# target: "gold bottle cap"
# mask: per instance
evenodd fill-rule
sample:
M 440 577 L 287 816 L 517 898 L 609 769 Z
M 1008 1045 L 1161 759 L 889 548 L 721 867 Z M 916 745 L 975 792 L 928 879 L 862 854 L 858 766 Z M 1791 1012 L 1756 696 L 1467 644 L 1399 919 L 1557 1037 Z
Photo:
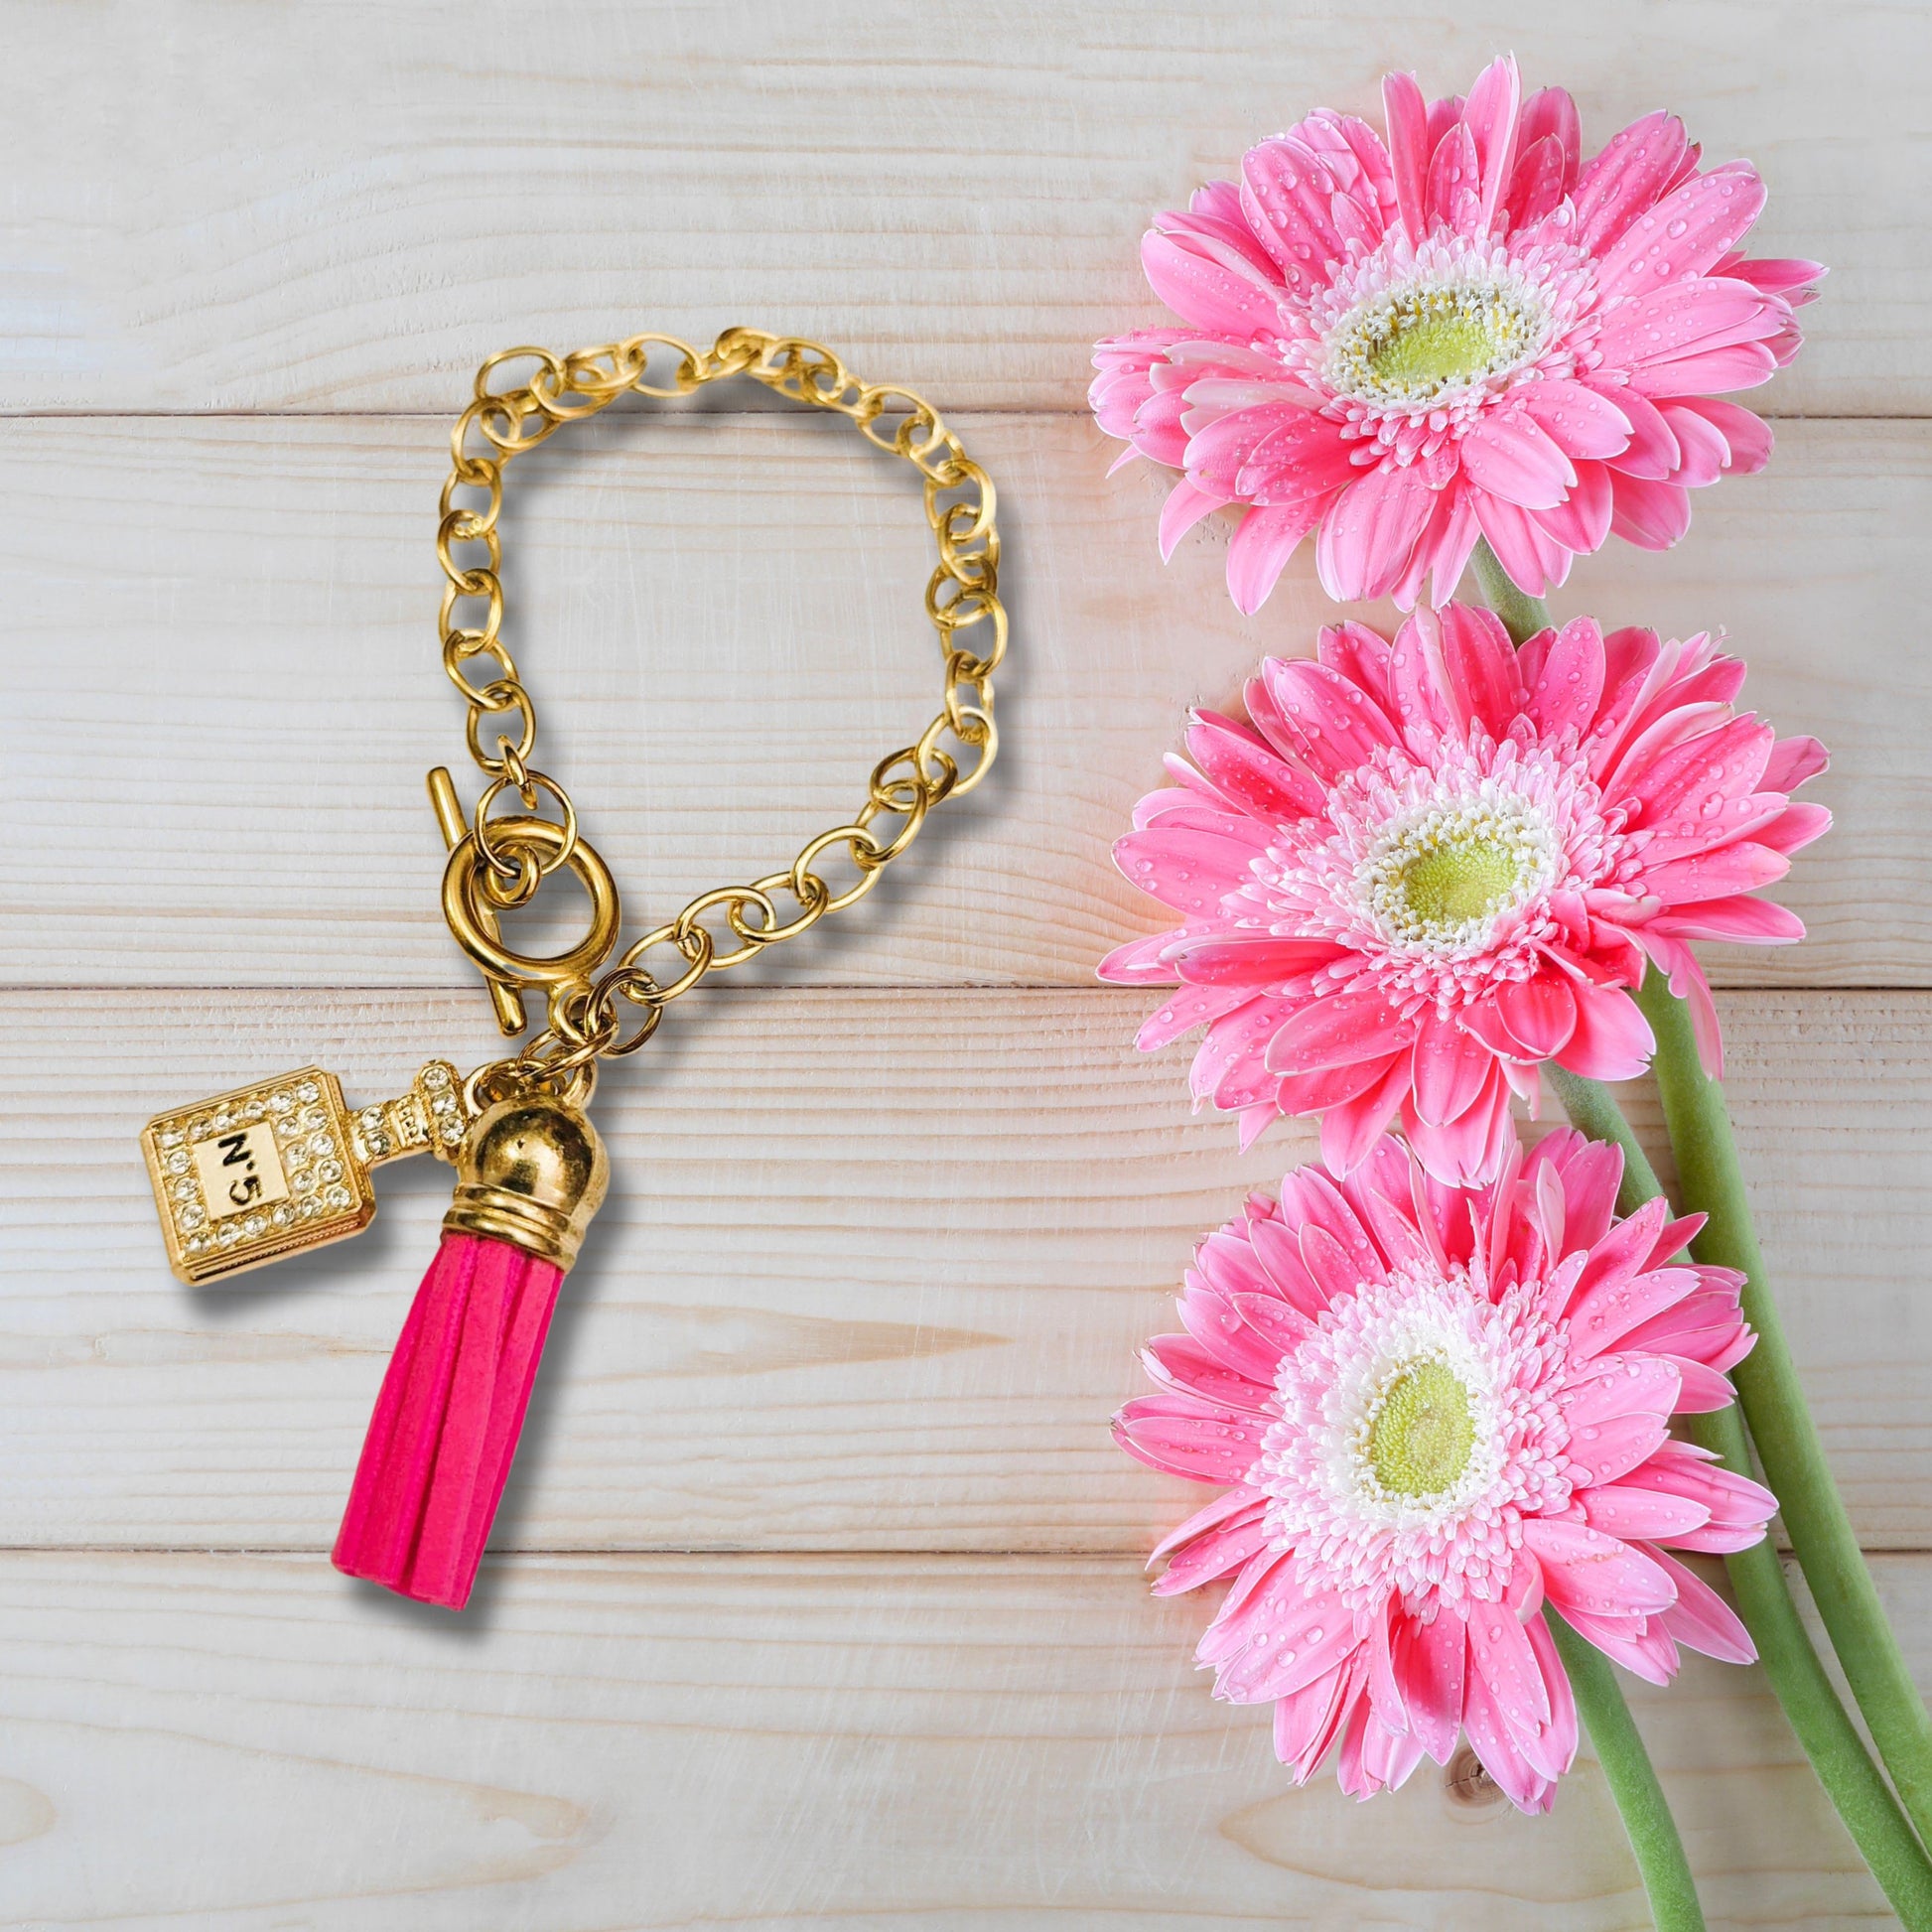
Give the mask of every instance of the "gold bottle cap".
M 568 1271 L 576 1259 L 588 1224 L 605 1197 L 609 1165 L 600 1139 L 585 1116 L 561 1100 L 533 1092 L 498 1102 L 477 1119 L 459 1162 L 459 1183 L 443 1227 L 509 1242 Z

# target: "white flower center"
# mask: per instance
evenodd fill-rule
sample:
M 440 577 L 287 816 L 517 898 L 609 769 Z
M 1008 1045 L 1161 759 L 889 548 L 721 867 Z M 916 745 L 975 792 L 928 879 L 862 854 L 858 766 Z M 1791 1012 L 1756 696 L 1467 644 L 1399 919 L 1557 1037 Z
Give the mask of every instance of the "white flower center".
M 1461 1307 L 1470 1290 L 1460 1279 L 1419 1297 L 1414 1309 L 1398 1311 L 1366 1345 L 1338 1350 L 1317 1433 L 1330 1495 L 1358 1521 L 1425 1530 L 1452 1522 L 1495 1483 L 1502 1463 L 1492 1373 Z
M 1381 410 L 1425 410 L 1476 388 L 1486 388 L 1534 360 L 1548 343 L 1553 316 L 1533 284 L 1509 271 L 1457 266 L 1384 289 L 1353 308 L 1325 333 L 1323 373 L 1333 391 Z
M 1554 883 L 1561 847 L 1550 818 L 1529 799 L 1485 782 L 1474 795 L 1440 800 L 1394 821 L 1382 831 L 1356 869 L 1356 885 L 1369 916 L 1388 943 L 1444 955 L 1478 950 L 1490 945 L 1500 918 L 1518 910 Z
M 1351 1604 L 1372 1602 L 1392 1587 L 1408 1595 L 1492 1596 L 1511 1566 L 1510 1538 L 1518 1516 L 1567 1506 L 1566 1431 L 1555 1397 L 1564 1344 L 1556 1329 L 1532 1312 L 1530 1293 L 1518 1289 L 1495 1305 L 1464 1267 L 1442 1273 L 1418 1266 L 1336 1300 L 1277 1373 L 1278 1410 L 1246 1478 L 1270 1496 L 1267 1519 L 1275 1547 L 1296 1549 L 1306 1573 L 1340 1589 Z

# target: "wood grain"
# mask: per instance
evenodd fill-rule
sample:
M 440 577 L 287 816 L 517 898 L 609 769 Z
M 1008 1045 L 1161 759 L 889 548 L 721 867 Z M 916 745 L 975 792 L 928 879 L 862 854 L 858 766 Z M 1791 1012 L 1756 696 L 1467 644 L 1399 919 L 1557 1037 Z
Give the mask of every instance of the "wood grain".
M 1156 560 L 1157 477 L 1123 473 L 1082 411 L 1092 339 L 1161 318 L 1135 260 L 1144 225 L 1315 101 L 1372 114 L 1384 67 L 1459 90 L 1499 48 L 1578 92 L 1589 143 L 1667 103 L 1718 158 L 1751 154 L 1771 188 L 1754 246 L 1833 264 L 1800 360 L 1752 400 L 1783 420 L 1770 473 L 1700 493 L 1691 541 L 1661 559 L 1617 545 L 1581 564 L 1558 612 L 1732 631 L 1760 709 L 1833 744 L 1836 831 L 1782 889 L 1813 936 L 1783 953 L 1715 949 L 1746 1173 L 1809 1394 L 1910 1658 L 1932 1682 L 1932 864 L 1925 835 L 1932 684 L 1917 596 L 1932 505 L 1932 252 L 1925 166 L 1932 12 L 1890 0 L 1645 0 L 1445 9 L 891 0 L 255 6 L 4 0 L 22 77 L 0 130 L 0 1924 L 144 1932 L 1139 1931 L 1143 1928 L 1623 1932 L 1648 1922 L 1605 1787 L 1586 1761 L 1543 1822 L 1432 1770 L 1375 1806 L 1284 1786 L 1261 1713 L 1215 1705 L 1187 1658 L 1208 1606 L 1150 1601 L 1138 1558 L 1198 1494 L 1129 1463 L 1105 1433 L 1197 1235 L 1313 1146 L 1291 1126 L 1241 1156 L 1227 1123 L 1185 1116 L 1181 1054 L 1133 1054 L 1138 999 L 1092 985 L 1093 959 L 1155 918 L 1105 857 L 1191 702 L 1226 707 L 1261 652 L 1303 653 L 1330 615 L 1304 559 L 1253 621 L 1225 600 L 1223 524 Z M 432 522 L 448 421 L 482 356 L 519 339 L 565 348 L 653 326 L 701 340 L 740 320 L 824 337 L 866 374 L 926 389 L 998 480 L 1015 636 L 996 778 L 936 821 L 866 906 L 693 1001 L 600 1097 L 616 1191 L 568 1293 L 478 1601 L 459 1621 L 345 1583 L 324 1561 L 371 1400 L 447 1197 L 445 1170 L 405 1163 L 360 1243 L 199 1294 L 168 1279 L 132 1135 L 160 1106 L 317 1058 L 374 1098 L 437 1049 L 474 1061 L 498 1045 L 435 909 L 441 858 L 419 774 L 461 755 L 461 710 L 434 670 Z M 642 918 L 771 867 L 857 806 L 870 765 L 931 715 L 939 667 L 917 604 L 930 556 L 910 478 L 830 425 L 726 390 L 673 420 L 629 409 L 518 463 L 505 522 L 510 636 L 543 710 L 543 748 Z M 1631 1686 L 1717 1927 L 1858 1928 L 1886 1917 L 1755 1674 L 1694 1661 L 1668 1696 Z
M 1314 1148 L 1305 1127 L 1283 1125 L 1241 1156 L 1229 1122 L 1185 1117 L 1182 1053 L 1144 1059 L 1129 1044 L 1142 1000 L 1116 992 L 821 992 L 704 997 L 599 1095 L 615 1188 L 565 1300 L 498 1535 L 499 1547 L 1140 1551 L 1190 1507 L 1191 1485 L 1159 1480 L 1113 1449 L 1107 1415 L 1141 1384 L 1134 1350 L 1173 1319 L 1170 1299 L 1196 1238 Z M 151 1112 L 315 1059 L 341 1072 L 351 1098 L 391 1093 L 429 1050 L 481 1051 L 486 1042 L 481 996 L 221 992 L 5 995 L 0 1102 L 17 1150 L 0 1172 L 9 1276 L 0 1370 L 0 1543 L 326 1548 L 387 1356 L 447 1202 L 448 1172 L 422 1161 L 384 1172 L 382 1219 L 360 1242 L 195 1293 L 167 1277 L 133 1134 Z M 1932 1131 L 1932 996 L 1752 994 L 1725 998 L 1733 1107 L 1776 1290 L 1835 1465 L 1869 1544 L 1932 1545 L 1932 1326 L 1921 1285 L 1932 1220 L 1924 1151 Z M 1632 1111 L 1655 1141 L 1648 1091 Z
M 1532 84 L 1564 82 L 1579 94 L 1589 148 L 1660 104 L 1678 109 L 1714 160 L 1748 153 L 1767 175 L 1772 201 L 1752 240 L 1762 253 L 1816 255 L 1835 266 L 1809 350 L 1769 393 L 1783 413 L 1917 414 L 1932 406 L 1921 320 L 1931 302 L 1922 158 L 1932 27 L 1923 9 L 1873 0 L 1831 6 L 1739 0 L 1365 10 L 1306 1 L 1179 12 L 1158 0 L 997 1 L 939 14 L 914 0 L 817 0 L 803 6 L 582 4 L 560 29 L 527 6 L 242 8 L 201 0 L 131 23 L 96 4 L 12 0 L 8 26 L 36 68 L 0 138 L 10 192 L 0 232 L 0 303 L 8 317 L 0 394 L 16 410 L 450 409 L 483 355 L 517 340 L 564 349 L 649 327 L 704 338 L 743 320 L 827 339 L 871 376 L 912 383 L 948 406 L 1077 408 L 1092 340 L 1160 317 L 1139 275 L 1136 245 L 1152 214 L 1235 167 L 1244 148 L 1320 102 L 1380 119 L 1376 82 L 1387 68 L 1418 68 L 1433 93 L 1461 93 L 1498 49 L 1514 48 Z
M 461 705 L 436 669 L 430 510 L 444 464 L 441 423 L 415 420 L 29 421 L 0 424 L 0 571 L 10 586 L 9 752 L 0 778 L 12 839 L 0 979 L 14 984 L 474 985 L 437 912 L 442 854 L 419 775 L 431 761 L 463 762 Z M 720 881 L 758 877 L 859 806 L 872 763 L 918 733 L 937 702 L 937 654 L 918 611 L 930 549 L 911 475 L 827 421 L 653 419 L 640 410 L 520 463 L 505 523 L 510 637 L 542 711 L 539 762 L 567 780 L 641 924 Z M 741 974 L 785 983 L 1085 983 L 1104 949 L 1162 915 L 1115 875 L 1106 855 L 1195 701 L 1227 708 L 1264 650 L 1304 655 L 1332 614 L 1304 558 L 1256 621 L 1242 621 L 1222 591 L 1225 530 L 1205 526 L 1163 568 L 1153 542 L 1160 486 L 1150 471 L 1108 479 L 1099 434 L 1075 419 L 968 416 L 961 433 L 999 481 L 1016 643 L 1000 688 L 1003 762 L 974 797 L 946 808 L 870 901 Z M 1583 564 L 1556 607 L 1680 632 L 1724 624 L 1753 665 L 1749 698 L 1782 726 L 1825 737 L 1839 763 L 1815 788 L 1840 821 L 1779 890 L 1813 929 L 1796 949 L 1712 949 L 1713 973 L 1732 985 L 1932 984 L 1932 864 L 1925 735 L 1932 681 L 1914 591 L 1932 502 L 1932 424 L 1792 423 L 1769 474 L 1706 491 L 1692 541 L 1663 559 L 1619 545 Z
M 1485 1786 L 1455 1788 L 1430 1764 L 1400 1793 L 1359 1806 L 1324 1779 L 1296 1792 L 1271 1757 L 1265 1712 L 1216 1704 L 1188 1661 L 1207 1605 L 1152 1602 L 1130 1560 L 787 1558 L 517 1559 L 486 1564 L 478 1601 L 462 1623 L 347 1583 L 314 1557 L 48 1554 L 0 1556 L 0 1846 L 10 1923 L 231 1932 L 445 1932 L 828 1926 L 985 1932 L 995 1928 L 1438 1928 L 1445 1932 L 1633 1932 L 1649 1923 L 1614 1810 L 1594 1762 L 1581 1761 L 1547 1819 L 1525 1820 Z M 1886 1923 L 1884 1908 L 1755 1673 L 1692 1658 L 1668 1693 L 1631 1683 L 1631 1702 L 1672 1798 L 1713 1927 L 1849 1928 Z M 1932 1679 L 1932 1560 L 1882 1561 L 1877 1573 L 1922 1680 Z

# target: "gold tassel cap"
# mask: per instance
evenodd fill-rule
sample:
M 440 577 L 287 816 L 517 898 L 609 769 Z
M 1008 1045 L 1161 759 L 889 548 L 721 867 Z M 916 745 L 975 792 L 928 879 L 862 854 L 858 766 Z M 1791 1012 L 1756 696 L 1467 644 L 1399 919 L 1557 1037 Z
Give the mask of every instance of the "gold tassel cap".
M 488 1108 L 474 1125 L 458 1164 L 460 1176 L 453 1203 L 444 1220 L 445 1229 L 508 1242 L 567 1271 L 575 1262 L 588 1225 L 606 1195 L 609 1168 L 603 1144 L 587 1118 L 568 1104 L 537 1092 L 501 1101 Z

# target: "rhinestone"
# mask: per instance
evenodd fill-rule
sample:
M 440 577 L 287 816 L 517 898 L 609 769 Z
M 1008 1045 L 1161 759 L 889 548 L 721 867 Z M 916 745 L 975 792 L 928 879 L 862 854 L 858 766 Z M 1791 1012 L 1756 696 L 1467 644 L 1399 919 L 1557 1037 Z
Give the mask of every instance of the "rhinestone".
M 310 1199 L 301 1203 L 299 1211 L 303 1218 L 313 1218 L 321 1212 L 320 1202 Z
M 234 1117 L 225 1110 L 214 1115 L 209 1125 L 212 1132 L 218 1133 L 225 1130 L 234 1124 Z
M 325 1181 L 336 1181 L 342 1177 L 343 1170 L 340 1163 L 333 1160 L 327 1160 L 320 1163 L 317 1170 L 319 1177 Z
M 314 1102 L 320 1098 L 320 1090 L 317 1082 L 304 1080 L 294 1089 L 298 1100 L 305 1104 Z
M 246 1119 L 252 1122 L 262 1120 L 265 1110 L 262 1100 L 256 1099 L 248 1102 L 244 1110 Z
M 216 1235 L 217 1242 L 223 1247 L 232 1246 L 239 1237 L 241 1231 L 232 1221 L 221 1224 Z
M 186 1150 L 177 1150 L 168 1155 L 165 1165 L 167 1172 L 174 1174 L 185 1174 L 189 1171 L 190 1158 Z
M 307 1152 L 319 1158 L 327 1157 L 335 1153 L 335 1143 L 328 1133 L 315 1133 L 307 1143 Z
M 330 1187 L 325 1197 L 329 1206 L 339 1209 L 348 1208 L 352 1198 L 347 1188 L 339 1184 Z
M 366 1130 L 372 1131 L 380 1128 L 382 1121 L 382 1110 L 373 1106 L 363 1109 L 358 1118 L 359 1125 Z
M 211 1123 L 207 1116 L 196 1118 L 187 1129 L 190 1140 L 197 1141 L 207 1138 L 211 1130 Z
M 440 1137 L 445 1144 L 453 1146 L 461 1143 L 464 1138 L 464 1131 L 459 1123 L 452 1121 L 443 1126 Z
M 284 1115 L 291 1111 L 295 1104 L 293 1096 L 287 1090 L 278 1090 L 270 1096 L 267 1104 L 270 1111 L 277 1115 Z
M 392 1152 L 392 1146 L 388 1139 L 379 1133 L 371 1133 L 365 1137 L 365 1145 L 368 1158 L 378 1160 L 384 1158 Z
M 299 1118 L 291 1116 L 277 1122 L 276 1131 L 279 1137 L 286 1141 L 292 1140 L 305 1131 Z
M 210 1244 L 208 1238 L 204 1236 L 195 1236 L 184 1243 L 185 1252 L 193 1256 L 197 1256 L 207 1252 Z
M 164 1150 L 180 1148 L 183 1144 L 183 1134 L 173 1129 L 160 1132 L 157 1137 L 157 1143 Z
M 199 1204 L 190 1204 L 182 1208 L 177 1215 L 178 1222 L 184 1228 L 192 1229 L 200 1227 L 206 1218 L 205 1212 Z
M 285 1203 L 274 1208 L 270 1218 L 275 1227 L 284 1227 L 288 1225 L 293 1217 L 290 1206 Z
M 311 1193 L 317 1185 L 316 1173 L 305 1167 L 293 1173 L 290 1177 L 291 1186 L 298 1193 Z
M 422 1086 L 431 1089 L 440 1089 L 449 1086 L 451 1077 L 449 1069 L 441 1063 L 431 1063 L 423 1069 L 420 1077 Z
M 193 1177 L 185 1177 L 175 1182 L 171 1190 L 174 1198 L 183 1202 L 194 1202 L 198 1196 L 198 1189 Z
M 257 1237 L 265 1231 L 266 1225 L 265 1217 L 258 1214 L 249 1216 L 244 1224 L 243 1230 L 246 1235 L 251 1238 Z
M 325 1128 L 330 1124 L 328 1114 L 320 1106 L 311 1106 L 306 1109 L 301 1117 L 303 1126 L 311 1131 Z

